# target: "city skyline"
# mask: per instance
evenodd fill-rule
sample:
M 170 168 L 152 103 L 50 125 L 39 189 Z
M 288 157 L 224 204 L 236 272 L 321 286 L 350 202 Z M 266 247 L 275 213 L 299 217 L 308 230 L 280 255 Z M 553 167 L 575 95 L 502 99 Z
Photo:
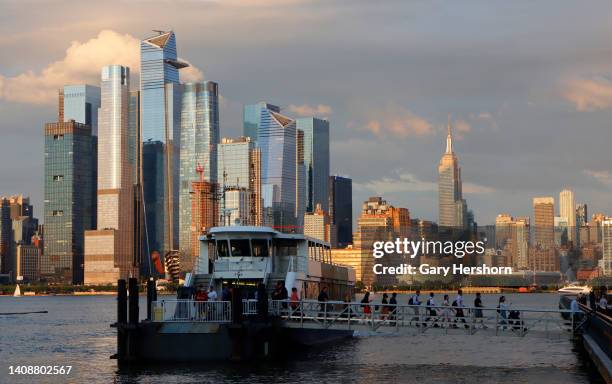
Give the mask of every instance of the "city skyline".
M 365 104 L 354 87 L 339 82 L 364 69 L 358 61 L 345 62 L 352 52 L 334 53 L 331 48 L 345 35 L 331 26 L 320 8 L 299 3 L 279 7 L 270 15 L 270 5 L 216 4 L 211 13 L 222 17 L 229 7 L 247 7 L 265 20 L 301 6 L 303 18 L 310 16 L 331 41 L 309 36 L 298 28 L 291 33 L 303 45 L 321 48 L 325 59 L 319 65 L 277 35 L 273 42 L 297 55 L 282 72 L 268 61 L 252 60 L 247 64 L 238 58 L 256 48 L 268 53 L 271 48 L 249 39 L 254 48 L 245 45 L 247 33 L 241 30 L 216 42 L 195 32 L 192 17 L 174 28 L 180 36 L 179 56 L 191 62 L 190 80 L 213 79 L 222 85 L 220 122 L 222 138 L 240 136 L 242 106 L 262 100 L 280 104 L 283 113 L 296 118 L 306 112 L 330 119 L 331 174 L 345 174 L 354 178 L 353 218 L 360 202 L 372 195 L 381 195 L 397 206 L 409 207 L 412 216 L 436 220 L 437 210 L 435 165 L 443 142 L 444 122 L 449 111 L 457 122 L 457 147 L 463 170 L 464 194 L 479 224 L 493 224 L 497 213 L 509 212 L 517 216 L 530 216 L 532 196 L 556 195 L 566 186 L 574 191 L 576 203 L 588 203 L 590 212 L 610 212 L 607 196 L 612 186 L 605 143 L 611 140 L 607 123 L 610 104 L 605 92 L 612 57 L 599 30 L 552 25 L 550 30 L 529 42 L 508 28 L 521 13 L 519 6 L 508 5 L 508 11 L 493 31 L 509 42 L 522 43 L 523 51 L 473 36 L 474 26 L 452 23 L 459 48 L 470 38 L 473 48 L 468 54 L 455 49 L 444 50 L 438 38 L 430 41 L 440 58 L 412 39 L 394 56 L 403 68 L 387 67 L 386 76 L 397 84 L 368 71 L 359 76 L 360 90 L 380 80 L 382 87 L 372 90 L 376 99 Z M 132 41 L 150 35 L 149 28 L 173 23 L 196 5 L 185 6 L 180 16 L 151 14 L 153 20 L 135 15 L 135 5 L 127 5 L 126 13 L 134 23 L 128 24 L 124 19 L 91 26 L 67 25 L 65 34 L 54 35 L 46 48 L 35 53 L 39 45 L 26 34 L 20 35 L 21 46 L 10 48 L 15 42 L 1 41 L 2 47 L 17 52 L 18 61 L 6 56 L 0 59 L 0 109 L 3 131 L 7 133 L 0 152 L 2 194 L 24 193 L 31 196 L 38 212 L 42 212 L 42 160 L 35 155 L 18 164 L 9 161 L 17 142 L 28 141 L 33 153 L 41 153 L 40 122 L 52 120 L 58 84 L 54 76 L 41 70 L 60 62 L 64 83 L 96 83 L 86 68 L 74 69 L 74 55 L 96 49 L 93 66 L 117 63 L 132 67 L 138 79 L 138 50 L 126 52 Z M 576 43 L 594 41 L 582 48 L 580 65 L 571 60 L 562 65 L 550 59 L 570 52 L 556 43 L 548 47 L 552 53 L 545 54 L 544 44 L 554 33 Z M 374 31 L 372 41 L 349 40 L 349 47 L 379 53 L 366 60 L 368 64 L 382 63 L 389 46 L 383 42 L 391 36 L 386 31 Z M 387 22 L 399 36 L 410 37 L 412 33 L 433 32 L 424 25 L 409 26 L 401 22 L 411 7 L 406 6 Z M 466 67 L 486 59 L 490 69 L 479 86 L 474 82 L 476 72 Z M 40 92 L 23 93 L 32 89 L 18 76 L 31 70 L 35 80 L 40 80 Z M 360 2 L 347 10 L 359 20 L 371 7 Z M 515 58 L 510 61 L 524 66 L 510 72 L 500 58 Z M 550 15 L 536 14 L 545 20 L 572 10 L 552 9 Z M 203 28 L 219 27 L 218 22 L 206 16 Z M 6 4 L 7 14 L 20 18 L 19 9 Z M 108 43 L 117 48 L 114 56 L 103 52 Z M 431 87 L 425 82 L 449 71 Z M 417 10 L 433 17 L 431 7 L 423 6 Z M 599 17 L 605 18 L 612 10 L 601 7 Z M 60 28 L 52 22 L 41 20 L 41 26 Z M 333 69 L 338 66 L 351 69 L 346 75 Z M 363 35 L 352 23 L 342 25 Z M 414 49 L 414 60 L 407 56 L 409 47 Z M 301 59 L 315 69 L 297 65 Z M 431 68 L 424 67 L 423 62 L 440 64 Z M 382 7 L 379 15 L 388 15 L 389 9 Z M 527 33 L 535 33 L 534 27 L 527 25 Z M 498 52 L 500 47 L 509 47 L 506 53 Z M 442 30 L 443 37 L 448 38 L 448 30 Z M 498 54 L 488 55 L 487 47 Z M 77 6 L 85 16 L 89 11 Z M 534 79 L 535 88 L 526 84 Z M 55 96 L 44 96 L 52 89 Z M 343 65 L 324 65 L 330 61 Z M 447 21 L 447 15 L 435 16 Z M 248 76 L 252 69 L 258 76 Z M 70 41 L 76 42 L 69 52 Z

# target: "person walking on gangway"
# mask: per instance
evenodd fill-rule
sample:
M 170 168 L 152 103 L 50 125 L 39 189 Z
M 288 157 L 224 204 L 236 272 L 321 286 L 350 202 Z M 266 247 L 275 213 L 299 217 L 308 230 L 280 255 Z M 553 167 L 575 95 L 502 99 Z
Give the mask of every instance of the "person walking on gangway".
M 463 323 L 465 328 L 468 328 L 468 326 L 465 319 L 463 298 L 462 295 L 462 291 L 463 290 L 459 289 L 455 301 L 454 300 L 453 305 L 455 308 L 455 323 L 454 328 L 457 328 L 457 323 L 461 322 Z
M 426 319 L 426 323 L 427 325 L 430 321 L 432 322 L 434 327 L 440 327 L 437 323 L 438 319 L 437 318 L 438 314 L 436 309 L 435 308 L 434 293 L 430 291 L 429 297 L 426 303 L 426 311 L 428 316 Z
M 389 313 L 390 311 L 389 319 L 393 321 L 397 320 L 396 319 L 397 313 L 397 293 L 393 292 L 389 301 Z
M 361 301 L 361 305 L 363 309 L 364 317 L 367 321 L 367 319 L 372 317 L 372 312 L 370 304 L 370 292 L 366 291 Z
M 483 312 L 482 308 L 484 307 L 482 301 L 480 292 L 478 292 L 474 301 L 474 306 L 475 308 L 474 313 L 475 323 L 479 323 L 480 324 L 482 329 L 486 329 L 487 327 L 484 323 Z
M 318 296 L 318 301 L 320 304 L 320 310 L 319 317 L 324 317 L 326 313 L 327 306 L 327 302 L 329 299 L 328 292 L 327 294 L 328 289 L 325 285 L 321 290 Z
M 417 327 L 420 327 L 419 320 L 420 322 L 420 308 L 419 308 L 421 304 L 420 297 L 420 290 L 417 289 L 414 294 L 409 300 L 408 304 L 413 307 L 414 316 L 411 320 L 410 322 L 411 324 L 414 320 Z M 423 323 L 423 326 L 426 326 L 426 323 Z
M 449 295 L 445 294 L 443 298 L 442 306 L 444 307 L 442 310 L 442 317 L 443 325 L 445 328 L 449 326 L 451 321 L 451 310 L 449 300 Z
M 502 326 L 502 330 L 506 330 L 507 326 L 508 312 L 508 307 L 506 303 L 506 298 L 502 295 L 499 299 L 498 307 L 497 308 L 497 312 L 499 313 L 500 319 L 498 323 L 498 326 Z

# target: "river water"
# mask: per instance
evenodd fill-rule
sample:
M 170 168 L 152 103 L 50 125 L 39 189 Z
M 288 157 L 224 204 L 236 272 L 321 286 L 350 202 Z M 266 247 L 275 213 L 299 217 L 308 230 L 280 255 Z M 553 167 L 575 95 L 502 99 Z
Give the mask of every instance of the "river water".
M 294 383 L 373 383 L 377 382 L 404 383 L 581 383 L 602 382 L 581 353 L 575 349 L 570 340 L 553 340 L 498 336 L 425 334 L 414 336 L 363 336 L 323 349 L 310 350 L 301 355 L 291 356 L 282 362 L 259 364 L 214 364 L 151 366 L 119 370 L 116 361 L 109 358 L 116 350 L 115 330 L 109 327 L 116 317 L 116 302 L 114 296 L 50 296 L 46 297 L 0 297 L 0 313 L 48 310 L 48 314 L 0 315 L 0 383 L 150 383 L 154 382 L 173 383 Z M 66 376 L 31 376 L 9 375 L 10 365 L 72 365 L 72 372 Z M 524 308 L 557 308 L 558 298 L 557 294 L 506 294 L 512 306 Z M 483 295 L 484 306 L 495 306 L 499 295 Z M 466 305 L 471 304 L 473 296 L 465 295 Z M 145 310 L 145 298 L 141 298 L 141 315 Z M 407 297 L 401 295 L 399 303 L 407 303 Z

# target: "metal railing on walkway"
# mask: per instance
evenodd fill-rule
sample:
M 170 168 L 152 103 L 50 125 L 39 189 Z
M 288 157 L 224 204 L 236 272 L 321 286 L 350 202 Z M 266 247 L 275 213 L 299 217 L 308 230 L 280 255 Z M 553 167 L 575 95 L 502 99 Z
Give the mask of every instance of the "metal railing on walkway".
M 231 302 L 227 301 L 206 301 L 184 300 L 159 300 L 152 302 L 152 306 L 153 322 L 196 322 L 219 323 L 227 323 L 231 322 Z
M 416 332 L 429 332 L 433 330 L 456 333 L 460 330 L 469 334 L 480 332 L 497 335 L 508 334 L 523 336 L 530 334 L 539 334 L 548 337 L 563 334 L 573 335 L 577 325 L 584 314 L 571 315 L 570 310 L 520 308 L 506 307 L 501 308 L 409 305 L 397 305 L 374 303 L 367 304 L 359 303 L 303 301 L 292 302 L 284 299 L 283 301 L 270 301 L 269 311 L 271 315 L 279 316 L 287 320 L 287 326 L 353 329 L 374 332 L 382 331 L 395 332 L 408 328 L 412 329 Z M 568 314 L 568 320 L 563 319 L 562 314 Z

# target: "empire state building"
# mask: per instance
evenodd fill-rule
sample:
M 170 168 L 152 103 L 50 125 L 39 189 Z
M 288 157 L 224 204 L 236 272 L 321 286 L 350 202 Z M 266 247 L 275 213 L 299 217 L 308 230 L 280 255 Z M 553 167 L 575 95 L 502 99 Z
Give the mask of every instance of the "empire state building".
M 439 203 L 439 227 L 463 229 L 467 227 L 467 205 L 462 196 L 461 170 L 458 164 L 458 160 L 453 149 L 453 141 L 451 124 L 449 116 L 447 140 L 446 141 L 446 150 L 441 158 L 438 169 L 439 175 L 438 183 Z

